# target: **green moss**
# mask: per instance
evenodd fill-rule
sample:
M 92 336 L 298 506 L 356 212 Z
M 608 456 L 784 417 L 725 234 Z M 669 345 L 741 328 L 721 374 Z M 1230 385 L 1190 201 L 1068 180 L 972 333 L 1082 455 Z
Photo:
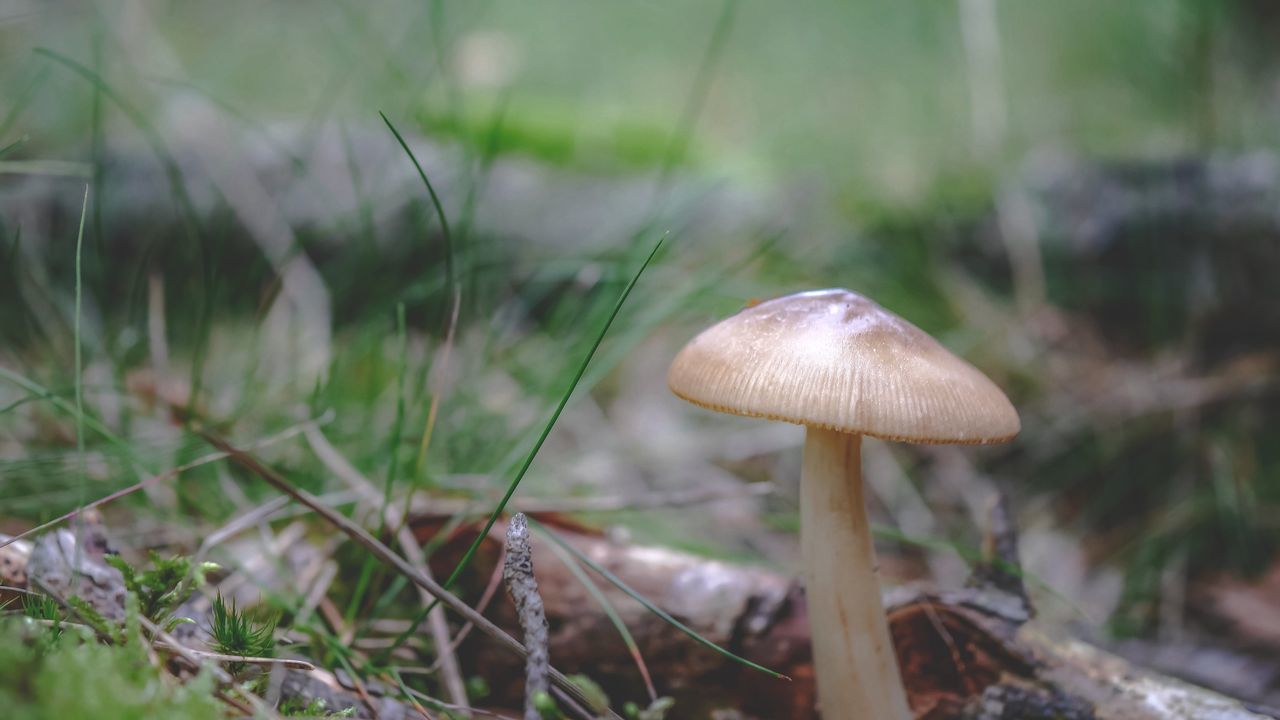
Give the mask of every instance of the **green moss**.
M 455 139 L 479 153 L 491 150 L 498 154 L 520 154 L 550 165 L 597 172 L 618 173 L 660 167 L 666 160 L 675 139 L 665 123 L 631 116 L 615 120 L 597 119 L 591 113 L 583 114 L 581 108 L 554 102 L 523 99 L 518 108 L 508 108 L 498 120 L 492 113 L 475 113 L 426 107 L 419 112 L 417 118 L 421 131 L 429 136 Z M 696 153 L 696 138 L 680 138 L 684 141 L 671 161 L 678 166 L 690 164 Z
M 24 627 L 15 622 L 0 623 L 0 704 L 10 720 L 59 720 L 63 718 L 94 718 L 98 720 L 129 720 L 154 717 L 172 720 L 219 720 L 222 716 L 221 707 L 212 695 L 212 678 L 204 674 L 189 682 L 180 682 L 159 672 L 136 646 L 110 647 L 69 634 L 51 645 L 38 641 L 43 629 Z

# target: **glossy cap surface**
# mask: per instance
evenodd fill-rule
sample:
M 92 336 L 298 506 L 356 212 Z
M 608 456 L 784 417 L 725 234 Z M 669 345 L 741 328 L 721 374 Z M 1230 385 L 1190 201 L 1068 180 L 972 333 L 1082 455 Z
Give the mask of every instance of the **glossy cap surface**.
M 821 290 L 786 296 L 751 306 L 700 333 L 679 352 L 668 373 L 670 390 L 687 401 L 719 412 L 760 417 L 893 440 L 927 443 L 993 443 L 1007 441 L 1020 431 L 1019 417 L 1004 393 L 981 372 L 956 356 L 923 331 L 860 294 L 845 290 Z

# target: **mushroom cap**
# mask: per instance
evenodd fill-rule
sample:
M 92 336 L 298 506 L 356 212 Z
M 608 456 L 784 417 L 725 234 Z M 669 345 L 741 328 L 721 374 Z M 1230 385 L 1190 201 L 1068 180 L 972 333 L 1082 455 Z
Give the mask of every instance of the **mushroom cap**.
M 793 294 L 753 305 L 703 331 L 683 348 L 673 362 L 668 375 L 669 387 L 676 395 L 699 406 L 726 413 L 767 418 L 891 440 L 925 443 L 985 444 L 1008 441 L 1021 430 L 1017 412 L 1003 392 L 979 370 L 950 352 L 925 332 L 862 295 L 841 288 Z

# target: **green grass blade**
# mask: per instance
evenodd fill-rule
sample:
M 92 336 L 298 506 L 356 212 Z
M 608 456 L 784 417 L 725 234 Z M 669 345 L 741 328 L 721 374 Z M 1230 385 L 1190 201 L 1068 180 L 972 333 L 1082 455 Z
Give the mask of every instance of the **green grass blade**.
M 563 547 L 554 542 L 550 548 L 590 594 L 617 630 L 637 666 L 652 702 L 657 700 L 657 695 L 649 672 L 637 643 L 613 605 L 590 576 L 586 574 L 578 560 Z M 548 535 L 544 528 L 535 524 L 534 529 L 544 535 Z
M 792 679 L 787 676 L 734 654 L 707 639 L 660 608 L 607 569 L 592 560 L 551 531 L 530 518 L 530 524 L 559 546 L 606 579 L 617 588 L 638 602 L 655 615 L 678 629 L 697 642 L 731 660 L 779 679 Z
M 453 242 L 449 224 L 438 196 L 427 175 L 411 149 L 398 130 L 384 113 L 378 112 L 383 120 L 412 162 L 427 189 L 438 218 L 441 223 L 446 266 L 446 296 L 452 298 L 456 280 L 454 275 L 453 260 Z
M 528 453 L 498 505 L 487 519 L 486 523 L 445 583 L 445 587 L 450 587 L 469 563 L 472 557 L 505 509 L 559 418 L 607 333 L 636 284 L 663 245 L 665 238 L 661 238 L 657 243 L 621 293 L 605 322 L 601 326 L 590 348 L 581 361 L 577 370 L 563 393 L 559 402 L 532 448 Z
M 454 261 L 455 249 L 453 236 L 442 204 L 424 169 L 398 130 L 384 113 L 378 112 L 381 117 L 413 164 L 426 188 L 441 226 L 445 258 L 445 294 L 451 305 L 446 321 L 445 340 L 439 359 L 442 367 L 447 367 L 451 355 L 460 312 L 461 296 L 455 273 Z M 440 400 L 437 389 L 433 389 L 429 412 L 419 446 L 414 475 L 420 476 L 424 468 L 426 456 Z M 414 485 L 405 507 L 412 501 L 412 493 L 418 486 Z
M 386 529 L 386 511 L 392 500 L 394 482 L 399 470 L 400 447 L 405 415 L 405 394 L 409 360 L 405 310 L 404 304 L 400 302 L 397 306 L 397 332 L 400 345 L 399 359 L 400 365 L 397 381 L 397 393 L 395 413 L 388 447 L 389 461 L 384 483 L 384 492 L 380 511 L 380 536 Z
M 443 584 L 445 588 L 451 587 L 468 564 L 504 510 L 564 409 L 608 331 L 634 288 L 665 242 L 665 236 L 660 238 L 644 261 L 632 277 L 620 295 L 606 320 L 599 329 L 592 344 L 563 393 L 557 406 L 545 425 L 534 445 L 527 454 L 497 506 L 489 516 L 484 527 Z M 386 657 L 412 635 L 438 601 L 434 601 L 421 610 L 410 625 L 380 657 Z

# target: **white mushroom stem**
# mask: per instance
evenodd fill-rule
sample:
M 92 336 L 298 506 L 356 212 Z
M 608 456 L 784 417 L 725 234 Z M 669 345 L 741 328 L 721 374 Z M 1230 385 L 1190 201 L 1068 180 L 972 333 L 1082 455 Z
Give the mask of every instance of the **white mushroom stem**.
M 824 720 L 912 720 L 909 711 L 883 607 L 874 550 L 864 503 L 860 456 L 861 436 L 809 427 L 806 432 L 801 487 L 801 535 L 807 599 L 820 706 Z

